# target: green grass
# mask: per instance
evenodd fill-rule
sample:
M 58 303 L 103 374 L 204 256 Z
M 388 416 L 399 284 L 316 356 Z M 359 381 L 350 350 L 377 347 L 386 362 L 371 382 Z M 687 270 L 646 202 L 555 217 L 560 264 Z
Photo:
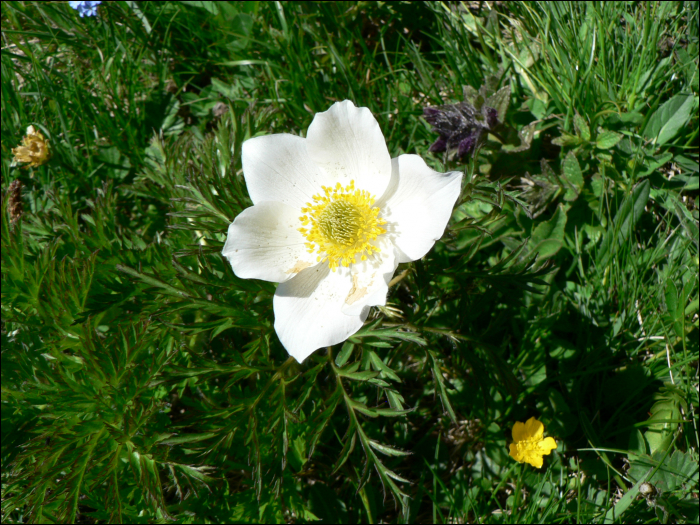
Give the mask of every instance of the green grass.
M 615 3 L 312 3 L 110 2 L 99 6 L 97 18 L 82 18 L 65 3 L 7 2 L 2 11 L 2 522 L 336 522 L 631 523 L 698 522 L 698 2 Z M 424 259 L 400 266 L 385 308 L 375 308 L 365 327 L 343 345 L 317 352 L 300 365 L 289 358 L 273 330 L 272 283 L 238 279 L 220 253 L 230 221 L 251 204 L 241 172 L 240 145 L 249 137 L 273 133 L 303 134 L 316 113 L 345 98 L 373 110 L 392 154 L 418 153 L 435 169 L 465 171 L 465 186 L 445 236 Z M 464 85 L 477 89 L 490 81 L 511 91 L 503 128 L 465 161 L 427 151 L 437 137 L 422 117 L 423 107 L 461 102 Z M 560 445 L 540 470 L 508 457 L 512 425 L 535 415 Z M 37 169 L 12 166 L 12 152 L 31 123 L 49 139 L 53 158 Z M 8 189 L 13 180 L 22 182 L 20 202 Z

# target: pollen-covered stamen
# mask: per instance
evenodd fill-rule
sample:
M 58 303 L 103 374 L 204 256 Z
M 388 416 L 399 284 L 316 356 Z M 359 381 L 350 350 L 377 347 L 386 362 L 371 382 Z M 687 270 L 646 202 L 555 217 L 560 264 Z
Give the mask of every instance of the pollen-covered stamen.
M 304 215 L 300 217 L 303 227 L 298 229 L 308 239 L 307 246 L 310 253 L 318 252 L 318 261 L 328 260 L 329 266 L 334 271 L 340 265 L 347 267 L 354 262 L 359 254 L 361 260 L 366 260 L 370 253 L 381 251 L 370 242 L 387 231 L 380 226 L 387 222 L 379 217 L 379 208 L 373 207 L 374 199 L 367 191 L 355 189 L 353 180 L 344 189 L 339 182 L 334 188 L 322 186 L 323 194 L 317 194 L 312 198 L 313 204 L 309 203 L 301 210 Z
M 361 231 L 363 223 L 363 217 L 356 205 L 341 200 L 330 203 L 321 213 L 318 220 L 318 225 L 320 230 L 326 238 L 331 240 L 338 244 L 349 245 L 353 243 L 357 234 Z

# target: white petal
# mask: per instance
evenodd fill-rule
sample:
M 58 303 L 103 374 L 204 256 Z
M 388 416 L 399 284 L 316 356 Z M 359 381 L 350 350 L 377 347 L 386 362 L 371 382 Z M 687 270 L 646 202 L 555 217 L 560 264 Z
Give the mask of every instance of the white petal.
M 330 184 L 327 175 L 312 161 L 307 152 L 307 139 L 288 134 L 275 134 L 251 138 L 242 144 L 242 165 L 248 191 L 254 204 L 265 201 L 278 201 L 299 209 L 311 200 L 312 196 L 322 191 L 321 186 Z
M 349 270 L 341 267 L 335 272 L 330 271 L 327 264 L 320 264 L 315 267 L 303 271 L 293 279 L 278 286 L 273 301 L 275 320 L 275 329 L 286 350 L 300 363 L 317 349 L 342 342 L 361 328 L 369 312 L 368 306 L 358 315 L 347 315 L 342 312 L 342 307 L 352 286 Z
M 329 110 L 316 114 L 307 132 L 307 150 L 312 160 L 327 172 L 331 180 L 325 185 L 334 185 L 338 181 L 344 186 L 354 179 L 356 188 L 366 190 L 376 197 L 383 194 L 391 179 L 391 160 L 383 134 L 376 120 L 368 108 L 357 108 L 350 100 L 334 103 Z
M 284 282 L 295 276 L 304 269 L 316 265 L 316 255 L 308 253 L 305 244 L 306 238 L 296 229 L 300 227 L 299 210 L 278 202 L 260 202 L 254 206 L 246 209 L 238 215 L 229 227 L 227 239 L 222 253 L 229 261 L 236 275 L 241 278 L 255 278 L 275 282 Z
M 381 216 L 389 222 L 386 227 L 400 253 L 397 260 L 401 263 L 416 260 L 424 256 L 442 236 L 452 213 L 453 208 L 461 190 L 462 172 L 439 173 L 428 167 L 422 158 L 416 155 L 402 155 L 392 160 L 392 181 L 386 193 L 374 204 L 381 208 Z
M 371 256 L 365 261 L 353 264 L 350 268 L 352 283 L 352 287 L 345 300 L 341 311 L 348 315 L 359 315 L 365 307 L 380 305 L 385 305 L 388 291 L 388 284 L 391 280 L 398 264 L 395 248 L 389 240 L 385 238 L 383 243 L 379 244 L 381 251 Z M 379 237 L 378 241 L 383 239 Z

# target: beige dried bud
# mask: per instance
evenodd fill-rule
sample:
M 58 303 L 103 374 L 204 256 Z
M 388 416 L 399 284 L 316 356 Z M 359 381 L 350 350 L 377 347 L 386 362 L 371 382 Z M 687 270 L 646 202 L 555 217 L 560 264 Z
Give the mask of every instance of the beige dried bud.
M 49 150 L 48 143 L 42 133 L 36 130 L 31 124 L 27 129 L 26 135 L 22 140 L 22 144 L 12 150 L 14 157 L 14 162 L 25 163 L 25 167 L 39 167 L 48 161 L 51 155 Z

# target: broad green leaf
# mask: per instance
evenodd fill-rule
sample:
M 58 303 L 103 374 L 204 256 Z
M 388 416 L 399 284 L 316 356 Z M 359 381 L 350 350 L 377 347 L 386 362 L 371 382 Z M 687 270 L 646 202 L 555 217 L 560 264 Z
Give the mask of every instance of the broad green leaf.
M 602 149 L 611 149 L 622 139 L 622 135 L 613 131 L 603 130 L 596 138 L 596 144 L 597 148 Z
M 631 431 L 628 446 L 629 453 L 639 456 L 647 453 L 647 449 L 646 442 L 643 435 L 640 430 L 635 428 Z
M 576 130 L 578 134 L 585 142 L 589 142 L 591 138 L 590 128 L 584 117 L 583 117 L 577 113 L 574 116 L 574 125 Z
M 698 485 L 698 473 L 699 467 L 697 454 L 692 451 L 684 452 L 680 450 L 675 450 L 670 457 L 665 460 L 666 468 L 662 468 L 657 471 L 661 488 L 667 491 L 673 491 L 679 489 L 685 485 L 688 487 Z
M 562 174 L 564 179 L 566 190 L 564 197 L 565 200 L 569 201 L 573 201 L 577 199 L 583 187 L 584 183 L 582 172 L 574 151 L 570 151 L 562 162 Z
M 663 492 L 678 490 L 684 486 L 688 487 L 698 484 L 698 457 L 690 452 L 686 453 L 676 449 L 672 454 L 667 454 L 663 451 L 658 451 L 653 456 L 645 455 L 631 459 L 628 474 L 634 480 L 641 480 L 648 471 L 656 469 L 647 481 L 653 484 L 659 490 Z
M 676 95 L 661 106 L 656 110 L 649 120 L 644 130 L 643 135 L 650 140 L 656 139 L 656 145 L 659 146 L 664 144 L 675 137 L 680 129 L 687 124 L 693 112 L 696 108 L 697 102 L 696 98 L 692 95 Z
M 651 408 L 651 416 L 647 421 L 649 424 L 648 430 L 643 433 L 649 446 L 650 453 L 653 455 L 657 450 L 665 451 L 673 440 L 674 435 L 678 427 L 681 416 L 677 399 L 671 392 L 664 394 L 660 394 L 660 399 L 654 403 Z

